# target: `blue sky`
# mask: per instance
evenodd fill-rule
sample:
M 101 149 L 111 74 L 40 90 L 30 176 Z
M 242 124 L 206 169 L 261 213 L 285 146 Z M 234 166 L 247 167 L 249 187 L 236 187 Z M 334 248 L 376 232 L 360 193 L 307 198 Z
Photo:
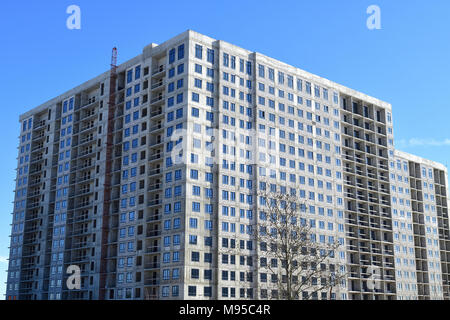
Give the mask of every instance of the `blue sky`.
M 4 153 L 0 159 L 2 178 L 0 182 L 0 295 L 4 292 L 8 251 L 19 128 L 18 119 L 20 114 L 107 70 L 109 66 L 111 47 L 118 46 L 119 63 L 138 55 L 144 46 L 152 42 L 160 43 L 188 29 L 253 50 L 391 103 L 393 108 L 395 138 L 399 149 L 446 164 L 450 158 L 450 131 L 448 127 L 450 116 L 450 62 L 450 1 L 435 0 L 431 1 L 404 0 L 390 1 L 375 0 L 241 1 L 132 1 L 70 0 L 72 1 L 10 1 L 2 3 L 0 14 L 0 71 L 0 100 L 4 109 L 0 121 L 3 134 L 1 149 Z M 73 3 L 81 8 L 81 30 L 66 29 L 66 8 Z M 369 30 L 366 26 L 367 6 L 377 4 L 381 10 L 381 30 Z

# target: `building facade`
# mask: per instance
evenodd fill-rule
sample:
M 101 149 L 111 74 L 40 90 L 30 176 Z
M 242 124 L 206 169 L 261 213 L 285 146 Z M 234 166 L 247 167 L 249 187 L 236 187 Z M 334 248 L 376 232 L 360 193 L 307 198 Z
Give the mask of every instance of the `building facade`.
M 20 117 L 21 128 L 6 297 L 12 299 L 263 299 L 274 290 L 266 269 L 261 265 L 254 235 L 266 209 L 258 196 L 261 189 L 293 194 L 306 202 L 302 215 L 315 228 L 317 241 L 342 243 L 334 258 L 337 264 L 342 264 L 347 277 L 332 293 L 318 292 L 316 299 L 449 299 L 450 252 L 448 214 L 447 170 L 443 165 L 394 150 L 392 105 L 271 58 L 189 30 L 159 45 L 152 44 L 144 48 L 142 54 L 118 66 L 114 78 L 107 72 L 31 110 Z M 81 287 L 69 288 L 67 284 L 79 270 Z

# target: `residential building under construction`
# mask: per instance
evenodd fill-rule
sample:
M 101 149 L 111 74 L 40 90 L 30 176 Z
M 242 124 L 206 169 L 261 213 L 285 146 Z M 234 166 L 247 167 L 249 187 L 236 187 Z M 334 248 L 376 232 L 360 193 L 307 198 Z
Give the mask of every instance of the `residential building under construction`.
M 312 298 L 346 300 L 450 299 L 450 241 L 449 237 L 447 169 L 441 164 L 399 151 L 394 148 L 393 118 L 390 104 L 271 58 L 189 30 L 159 45 L 150 44 L 136 57 L 117 66 L 115 49 L 110 70 L 21 115 L 18 160 L 6 296 L 8 300 L 123 299 L 265 299 L 273 289 L 258 256 L 260 248 L 254 237 L 264 208 L 258 198 L 258 190 L 264 185 L 277 192 L 289 192 L 308 203 L 302 215 L 315 226 L 318 241 L 339 241 L 341 245 L 334 258 L 343 267 L 348 277 L 331 292 L 319 292 Z M 67 286 L 70 265 L 80 269 L 81 287 L 72 289 Z M 221 249 L 234 242 L 236 252 Z

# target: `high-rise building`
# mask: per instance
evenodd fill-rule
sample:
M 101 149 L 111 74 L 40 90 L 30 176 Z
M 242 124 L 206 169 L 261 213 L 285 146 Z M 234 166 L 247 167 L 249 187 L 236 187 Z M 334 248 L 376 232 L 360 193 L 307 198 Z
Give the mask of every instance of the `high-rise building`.
M 260 264 L 258 243 L 253 238 L 265 209 L 257 195 L 260 188 L 291 194 L 306 202 L 302 214 L 316 230 L 317 241 L 328 242 L 337 240 L 342 244 L 333 258 L 345 267 L 347 279 L 338 285 L 332 294 L 320 292 L 313 297 L 319 299 L 449 299 L 450 247 L 448 212 L 447 170 L 443 165 L 395 150 L 391 105 L 328 80 L 263 55 L 189 30 L 159 45 L 152 44 L 144 48 L 142 54 L 118 66 L 112 82 L 109 71 L 21 115 L 21 127 L 6 297 L 13 299 L 264 299 L 272 289 L 267 272 Z M 67 288 L 67 280 L 76 275 L 80 272 L 80 288 Z

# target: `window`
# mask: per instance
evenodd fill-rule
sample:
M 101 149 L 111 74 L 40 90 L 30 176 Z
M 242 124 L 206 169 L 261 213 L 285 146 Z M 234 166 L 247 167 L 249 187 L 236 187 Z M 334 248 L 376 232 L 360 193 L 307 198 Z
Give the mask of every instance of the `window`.
M 189 238 L 189 244 L 196 245 L 197 243 L 197 236 L 195 235 L 190 235 Z
M 196 251 L 192 252 L 191 256 L 191 260 L 194 262 L 199 262 L 200 255 L 199 252 L 194 252 Z
M 259 77 L 264 78 L 265 76 L 265 69 L 263 65 L 258 65 L 258 73 Z
M 177 74 L 182 74 L 184 71 L 184 64 L 182 63 L 183 64 L 179 64 L 177 68 Z
M 177 251 L 175 252 L 173 252 L 173 262 L 178 262 L 179 260 L 179 252 Z
M 201 74 L 202 74 L 202 66 L 198 64 L 195 64 L 195 72 Z M 195 79 L 196 87 L 202 88 L 201 87 L 201 80 L 199 79 Z M 197 81 L 200 81 L 200 86 L 197 86 Z
M 182 118 L 183 116 L 183 109 L 181 108 L 179 109 L 177 109 L 176 112 L 176 119 Z
M 193 202 L 192 205 L 192 211 L 195 212 L 200 212 L 200 203 L 198 202 Z M 192 228 L 197 228 L 197 219 L 193 218 L 191 218 L 192 221 L 190 222 L 194 223 L 194 219 L 195 221 L 195 227 L 194 227 L 192 223 L 191 225 L 191 229 Z
M 177 81 L 177 89 L 182 88 L 184 83 L 183 80 L 184 79 L 180 79 L 178 80 Z
M 320 87 L 316 85 L 314 87 L 314 93 L 315 97 L 320 98 Z
M 248 75 L 252 75 L 252 63 L 249 61 L 247 61 L 246 64 L 246 72 Z
M 184 44 L 180 44 L 182 45 L 178 46 L 178 60 L 183 59 L 184 57 Z
M 288 86 L 289 88 L 293 88 L 293 77 L 289 75 L 287 77 L 288 82 Z
M 211 63 L 214 63 L 214 50 L 212 49 L 207 49 L 207 61 Z
M 175 49 L 171 49 L 169 52 L 169 64 L 174 62 L 175 60 Z
M 194 196 L 200 196 L 201 194 L 201 188 L 199 186 L 195 186 L 194 184 L 193 189 L 193 191 L 192 192 Z
M 282 85 L 284 84 L 284 73 L 282 72 L 278 72 L 278 83 Z
M 224 67 L 228 67 L 229 65 L 229 55 L 227 53 L 223 53 L 223 65 Z
M 199 59 L 202 59 L 202 46 L 197 44 L 195 46 L 195 57 Z M 201 71 L 200 72 L 201 74 Z
M 305 84 L 306 90 L 306 91 L 310 96 L 311 94 L 311 84 L 310 82 L 306 82 Z
M 135 80 L 139 79 L 140 78 L 141 66 L 137 66 L 135 69 Z
M 188 286 L 188 296 L 196 296 L 196 286 Z
M 132 79 L 133 70 L 129 70 L 128 72 L 127 70 L 127 83 L 129 83 L 133 80 Z M 25 126 L 24 127 L 25 129 Z

